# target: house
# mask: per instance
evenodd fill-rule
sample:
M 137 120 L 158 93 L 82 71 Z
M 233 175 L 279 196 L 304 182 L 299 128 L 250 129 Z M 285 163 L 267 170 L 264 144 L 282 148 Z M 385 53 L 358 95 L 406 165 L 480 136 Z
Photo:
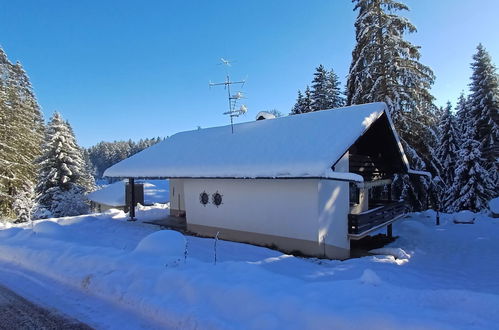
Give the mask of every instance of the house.
M 387 225 L 391 233 L 391 223 L 403 215 L 404 203 L 390 201 L 390 193 L 385 190 L 386 200 L 374 200 L 369 192 L 378 187 L 389 186 L 395 173 L 422 174 L 411 170 L 384 103 L 372 103 L 285 117 L 235 124 L 232 132 L 230 126 L 215 127 L 179 133 L 107 169 L 105 176 L 127 178 L 132 182 L 137 178 L 168 178 L 170 182 L 170 216 L 185 218 L 188 230 L 201 235 L 254 244 L 276 247 L 284 251 L 302 253 L 306 255 L 342 259 L 349 258 L 350 241 L 364 237 L 372 231 Z
M 88 194 L 87 197 L 91 204 L 91 209 L 95 212 L 103 212 L 110 209 L 118 209 L 128 211 L 126 193 L 126 180 L 121 180 L 108 185 Z M 166 180 L 148 180 L 146 181 L 139 181 L 136 183 L 136 187 L 142 187 L 136 193 L 137 198 L 136 201 L 143 205 L 152 205 L 157 203 L 166 204 L 169 200 L 169 182 Z

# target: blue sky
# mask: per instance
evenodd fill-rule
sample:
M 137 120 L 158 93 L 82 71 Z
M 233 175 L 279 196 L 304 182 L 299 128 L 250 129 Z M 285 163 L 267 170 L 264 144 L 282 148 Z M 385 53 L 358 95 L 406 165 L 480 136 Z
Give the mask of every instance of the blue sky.
M 0 6 L 0 43 L 12 61 L 21 61 L 28 72 L 46 118 L 56 109 L 72 124 L 80 144 L 87 147 L 100 141 L 171 135 L 179 131 L 227 124 L 229 119 L 222 115 L 227 108 L 224 88 L 208 88 L 208 81 L 223 81 L 225 74 L 223 67 L 217 64 L 221 56 L 235 61 L 230 71 L 234 79 L 248 79 L 244 89 L 247 95 L 248 114 L 237 121 L 253 120 L 257 112 L 274 108 L 287 114 L 295 101 L 297 90 L 310 83 L 315 66 L 322 64 L 335 70 L 344 84 L 354 44 L 354 22 L 356 15 L 350 0 L 330 0 L 300 1 L 296 0 L 208 1 L 44 1 L 1 1 Z M 457 1 L 453 0 L 405 0 L 411 11 L 404 14 L 418 27 L 418 33 L 408 37 L 411 41 L 421 46 L 422 62 L 433 69 L 437 77 L 433 92 L 440 106 L 448 100 L 455 101 L 461 90 L 466 90 L 471 72 L 469 65 L 477 44 L 481 42 L 499 64 L 499 21 L 496 16 L 499 6 L 498 0 Z

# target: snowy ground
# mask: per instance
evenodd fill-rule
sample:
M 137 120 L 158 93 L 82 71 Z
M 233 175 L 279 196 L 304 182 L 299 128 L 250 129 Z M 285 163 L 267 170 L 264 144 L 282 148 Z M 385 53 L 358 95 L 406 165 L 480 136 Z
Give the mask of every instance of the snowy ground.
M 413 214 L 394 225 L 394 233 L 401 237 L 385 249 L 378 251 L 381 255 L 343 261 L 329 261 L 292 257 L 269 249 L 231 242 L 219 241 L 217 245 L 217 264 L 214 263 L 214 240 L 186 236 L 188 256 L 184 259 L 183 237 L 176 232 L 164 231 L 158 233 L 158 228 L 147 224 L 126 222 L 124 213 L 116 211 L 102 214 L 52 220 L 25 226 L 0 225 L 0 281 L 36 302 L 47 304 L 97 328 L 217 328 L 274 329 L 279 328 L 304 329 L 344 328 L 395 329 L 406 328 L 463 329 L 496 328 L 499 321 L 499 220 L 478 215 L 474 224 L 453 224 L 451 215 L 443 215 L 441 227 L 434 226 L 434 213 Z M 156 218 L 167 215 L 168 209 L 147 208 L 139 212 L 139 219 Z M 55 290 L 57 299 L 49 297 L 44 291 Z
M 48 329 L 71 330 L 91 330 L 91 328 L 81 323 L 54 312 L 54 311 L 39 307 L 23 298 L 4 286 L 0 285 L 0 329 Z

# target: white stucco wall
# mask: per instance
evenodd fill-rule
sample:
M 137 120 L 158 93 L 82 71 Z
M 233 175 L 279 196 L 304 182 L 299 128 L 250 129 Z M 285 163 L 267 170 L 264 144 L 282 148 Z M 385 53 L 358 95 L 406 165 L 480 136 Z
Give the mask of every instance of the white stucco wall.
M 348 218 L 349 208 L 349 183 L 345 182 L 328 180 L 321 180 L 318 185 L 318 208 L 319 212 L 318 219 L 319 226 L 317 238 L 321 243 L 326 242 L 326 244 L 332 245 L 346 249 L 350 248 L 348 236 Z
M 340 247 L 345 249 L 349 249 L 350 245 L 348 237 L 348 214 L 350 210 L 349 199 L 349 183 L 340 181 L 328 180 L 321 180 L 318 184 L 318 220 L 319 224 L 318 237 L 319 242 Z M 349 172 L 349 156 L 348 151 L 335 166 L 335 171 L 340 172 Z
M 319 180 L 312 179 L 304 180 L 256 180 L 208 179 L 190 179 L 184 181 L 185 202 L 187 213 L 187 223 L 257 233 L 307 240 L 317 241 L 318 225 L 318 188 Z M 212 194 L 218 191 L 223 197 L 223 204 L 217 207 L 212 203 Z M 205 190 L 210 196 L 210 203 L 204 207 L 200 202 L 199 196 Z

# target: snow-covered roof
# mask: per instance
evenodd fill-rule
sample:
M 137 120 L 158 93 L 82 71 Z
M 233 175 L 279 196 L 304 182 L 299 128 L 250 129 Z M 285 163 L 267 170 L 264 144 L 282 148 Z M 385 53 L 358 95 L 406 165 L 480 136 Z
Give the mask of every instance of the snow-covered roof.
M 116 207 L 123 206 L 125 205 L 125 187 L 126 181 L 124 180 L 113 183 L 93 192 L 88 194 L 87 198 L 92 201 L 98 203 Z M 157 203 L 166 203 L 169 199 L 169 182 L 166 180 L 149 180 L 145 181 L 137 181 L 136 183 L 144 183 L 144 205 L 151 205 Z
M 234 125 L 233 135 L 230 126 L 215 127 L 178 133 L 155 145 L 116 164 L 105 171 L 104 175 L 111 177 L 125 177 L 148 178 L 161 177 L 176 178 L 305 178 L 309 177 L 326 178 L 345 177 L 345 173 L 332 172 L 331 167 L 355 142 L 387 109 L 385 103 L 372 103 L 278 118 L 271 120 L 253 121 Z M 348 174 L 346 179 L 356 181 L 363 181 L 361 176 Z M 401 144 L 397 140 L 405 165 L 408 161 L 403 153 Z M 390 122 L 395 138 L 399 138 Z

